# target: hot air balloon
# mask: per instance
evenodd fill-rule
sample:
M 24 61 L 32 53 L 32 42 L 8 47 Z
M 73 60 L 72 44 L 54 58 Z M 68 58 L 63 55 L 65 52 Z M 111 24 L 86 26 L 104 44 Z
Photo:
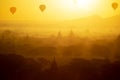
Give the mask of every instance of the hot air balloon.
M 46 9 L 46 5 L 43 4 L 39 6 L 39 7 L 42 12 Z
M 118 7 L 118 3 L 114 2 L 112 3 L 112 7 L 115 11 Z
M 13 15 L 16 11 L 16 7 L 11 7 L 10 10 L 10 11 Z

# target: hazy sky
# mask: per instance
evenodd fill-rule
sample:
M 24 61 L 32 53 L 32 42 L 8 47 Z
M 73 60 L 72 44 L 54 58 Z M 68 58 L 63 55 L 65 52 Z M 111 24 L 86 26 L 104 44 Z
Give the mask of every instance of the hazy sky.
M 98 15 L 102 17 L 108 17 L 113 16 L 119 14 L 120 14 L 120 6 L 115 10 L 111 7 L 112 2 L 118 2 L 120 4 L 120 0 L 0 0 L 0 20 L 4 20 L 11 21 L 15 20 L 15 21 L 19 20 L 28 21 L 34 21 L 38 22 L 42 20 L 42 21 L 57 20 L 65 20 L 76 19 L 82 17 L 84 17 L 92 15 Z M 16 7 L 17 9 L 16 13 L 13 15 L 11 14 L 9 10 L 12 6 Z M 46 10 L 43 12 L 40 11 L 39 7 L 41 4 L 45 4 L 46 6 Z

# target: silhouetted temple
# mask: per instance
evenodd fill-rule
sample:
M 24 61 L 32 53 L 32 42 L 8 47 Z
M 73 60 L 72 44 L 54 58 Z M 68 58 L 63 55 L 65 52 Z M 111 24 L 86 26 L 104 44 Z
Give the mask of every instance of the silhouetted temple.
M 58 65 L 57 65 L 55 57 L 54 58 L 51 64 L 51 70 L 54 74 L 55 73 L 58 71 Z
M 55 57 L 54 58 L 51 64 L 50 73 L 50 80 L 58 80 L 59 77 L 57 76 L 59 76 L 58 65 L 57 65 Z

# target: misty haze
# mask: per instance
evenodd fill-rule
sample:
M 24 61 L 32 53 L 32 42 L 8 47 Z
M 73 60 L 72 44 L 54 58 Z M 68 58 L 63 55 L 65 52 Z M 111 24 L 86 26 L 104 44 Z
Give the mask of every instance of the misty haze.
M 111 0 L 53 0 L 16 0 L 11 1 L 9 0 L 0 1 L 0 80 L 120 80 L 120 10 L 119 5 L 120 1 L 118 0 L 113 1 Z

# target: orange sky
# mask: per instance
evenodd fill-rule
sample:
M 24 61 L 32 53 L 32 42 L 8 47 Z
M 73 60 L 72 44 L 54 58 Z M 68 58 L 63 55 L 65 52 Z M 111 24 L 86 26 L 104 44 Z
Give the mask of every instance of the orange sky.
M 58 20 L 65 20 L 76 19 L 82 17 L 84 17 L 92 15 L 98 15 L 105 18 L 108 17 L 113 16 L 119 14 L 120 14 L 120 9 L 118 5 L 118 8 L 115 10 L 114 11 L 112 7 L 111 6 L 112 2 L 118 2 L 120 5 L 120 0 L 90 0 L 88 4 L 87 2 L 84 2 L 84 5 L 82 4 L 81 3 L 82 0 L 77 0 L 76 4 L 74 1 L 75 0 L 1 0 L 0 3 L 0 20 L 3 21 L 5 20 L 10 21 L 24 21 L 29 22 L 33 21 L 37 22 L 41 21 Z M 16 13 L 13 15 L 10 13 L 9 8 L 13 6 L 15 6 L 17 9 Z M 41 12 L 39 9 L 39 5 L 41 4 L 45 4 L 47 8 L 46 9 L 44 12 Z M 89 4 L 89 7 L 88 5 Z

